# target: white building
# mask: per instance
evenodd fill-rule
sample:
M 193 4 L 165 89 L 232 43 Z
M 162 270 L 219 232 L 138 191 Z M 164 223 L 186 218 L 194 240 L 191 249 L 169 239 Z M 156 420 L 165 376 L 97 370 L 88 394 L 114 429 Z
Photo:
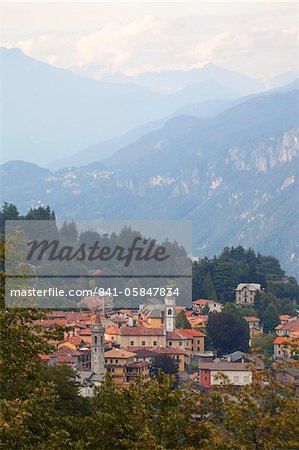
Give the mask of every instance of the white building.
M 256 283 L 239 283 L 236 289 L 235 290 L 235 298 L 236 304 L 249 304 L 253 305 L 254 303 L 255 297 L 257 292 L 262 290 L 261 285 Z
M 214 300 L 204 299 L 197 299 L 199 300 L 194 300 L 192 303 L 192 309 L 201 313 L 206 306 L 208 308 L 209 312 L 221 312 L 223 306 L 221 303 Z
M 175 331 L 176 326 L 175 321 L 176 320 L 175 316 L 175 312 L 176 300 L 174 295 L 167 295 L 164 299 L 165 311 L 165 329 L 167 332 L 171 332 Z

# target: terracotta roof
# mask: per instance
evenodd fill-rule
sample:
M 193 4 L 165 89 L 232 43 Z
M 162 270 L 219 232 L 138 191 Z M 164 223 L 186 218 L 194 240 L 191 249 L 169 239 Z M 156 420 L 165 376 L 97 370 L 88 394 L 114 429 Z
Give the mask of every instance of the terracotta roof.
M 82 338 L 78 336 L 71 336 L 69 337 L 68 337 L 62 341 L 59 342 L 59 344 L 61 344 L 65 342 L 68 342 L 73 344 L 77 346 L 81 344 L 82 342 L 85 343 L 83 339 L 84 338 Z
M 105 358 L 127 358 L 136 356 L 136 354 L 132 352 L 123 349 L 119 349 L 115 348 L 108 351 L 104 353 Z
M 91 336 L 92 332 L 90 328 L 85 328 L 78 332 L 79 335 L 87 336 Z
M 65 326 L 69 325 L 69 323 L 67 319 L 39 319 L 41 320 L 37 320 L 33 321 L 33 324 L 36 325 L 40 325 L 46 327 L 51 327 L 57 325 L 61 326 Z
M 81 354 L 81 352 L 72 349 L 64 346 L 52 353 L 51 358 L 55 358 L 58 365 L 59 364 L 74 364 L 77 362 L 78 358 Z
M 167 331 L 166 334 L 166 339 L 169 340 L 179 340 L 186 339 L 186 336 L 184 336 L 179 333 L 175 331 L 176 332 L 171 332 Z
M 190 338 L 199 337 L 205 337 L 207 336 L 203 333 L 197 330 L 191 329 L 178 329 L 177 332 L 186 336 Z
M 202 306 L 207 305 L 207 304 L 212 302 L 215 303 L 219 303 L 214 300 L 204 299 L 197 299 L 199 300 L 195 300 L 191 303 Z
M 137 358 L 140 358 L 153 357 L 153 351 L 145 347 L 130 347 L 130 346 L 126 348 L 126 350 L 131 351 L 135 353 Z
M 284 337 L 278 337 L 274 340 L 273 344 L 277 344 L 279 345 L 290 342 L 294 342 L 298 340 L 291 337 L 287 337 L 283 336 Z
M 111 320 L 116 323 L 127 323 L 127 319 L 125 317 L 119 316 L 111 316 L 110 319 Z
M 164 354 L 177 355 L 181 354 L 188 355 L 188 353 L 184 350 L 182 348 L 174 347 L 151 347 L 151 351 L 156 354 Z
M 295 319 L 297 320 L 292 320 L 283 325 L 281 329 L 283 330 L 290 331 L 299 331 L 299 319 Z
M 292 317 L 288 315 L 280 315 L 279 318 L 281 320 L 287 320 Z
M 45 360 L 46 361 L 50 359 L 50 356 L 45 354 L 40 354 L 38 355 L 41 360 Z
M 121 313 L 126 314 L 130 316 L 134 315 L 132 314 L 134 313 L 130 310 L 126 309 L 121 309 L 117 312 Z
M 105 334 L 115 335 L 119 335 L 119 328 L 116 326 L 108 326 L 105 330 Z
M 157 328 L 137 327 L 124 327 L 120 329 L 120 335 L 127 336 L 149 336 L 164 335 L 165 333 L 163 328 Z
M 254 316 L 245 316 L 244 319 L 248 322 L 253 322 L 260 321 L 260 319 Z

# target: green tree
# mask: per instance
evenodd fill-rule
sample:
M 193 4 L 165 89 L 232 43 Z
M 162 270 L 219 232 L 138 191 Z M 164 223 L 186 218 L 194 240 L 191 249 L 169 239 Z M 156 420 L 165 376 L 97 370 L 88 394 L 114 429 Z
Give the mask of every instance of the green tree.
M 0 212 L 0 233 L 4 233 L 5 229 L 5 221 L 8 220 L 18 220 L 19 218 L 19 213 L 15 205 L 14 205 L 10 203 L 4 202 Z
M 190 323 L 187 318 L 184 310 L 180 310 L 176 315 L 176 328 L 181 329 L 190 329 L 191 327 Z
M 245 320 L 241 319 L 235 315 L 229 314 L 225 312 L 217 313 L 215 312 L 211 314 L 210 313 L 207 324 L 207 333 L 211 340 L 214 348 L 219 355 L 230 353 L 238 350 L 247 352 L 249 348 L 249 330 L 248 325 Z
M 210 272 L 204 277 L 203 282 L 203 286 L 204 294 L 205 292 L 204 298 L 213 300 L 217 300 L 217 296 L 213 282 Z
M 63 243 L 71 244 L 75 244 L 77 242 L 79 234 L 76 225 L 74 221 L 69 222 L 64 221 L 62 227 L 59 232 L 59 235 L 62 240 Z
M 254 349 L 260 350 L 264 356 L 268 357 L 268 358 L 273 355 L 273 342 L 277 336 L 275 335 L 277 334 L 271 333 L 273 334 L 269 334 L 258 336 L 253 336 L 251 346 Z
M 51 383 L 54 385 L 56 396 L 56 400 L 54 406 L 55 413 L 56 413 L 62 416 L 79 416 L 91 414 L 91 404 L 89 400 L 80 396 L 78 376 L 74 369 L 65 365 L 61 365 L 59 366 L 50 366 L 46 367 L 42 380 L 47 383 Z
M 275 328 L 280 322 L 278 314 L 276 308 L 271 304 L 269 304 L 262 314 L 261 317 L 264 328 L 264 332 L 267 333 L 274 332 Z
M 154 357 L 152 362 L 151 371 L 152 375 L 158 376 L 162 371 L 165 374 L 172 375 L 176 375 L 178 372 L 178 364 L 173 357 L 170 356 L 166 354 L 162 354 Z

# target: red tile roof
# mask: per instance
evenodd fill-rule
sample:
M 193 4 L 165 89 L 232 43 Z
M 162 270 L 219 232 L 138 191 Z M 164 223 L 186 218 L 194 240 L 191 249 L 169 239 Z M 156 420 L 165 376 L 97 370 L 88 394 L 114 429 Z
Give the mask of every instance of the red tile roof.
M 176 355 L 183 354 L 188 355 L 188 352 L 182 349 L 183 348 L 173 347 L 151 347 L 150 349 L 153 353 L 158 354 L 169 354 Z
M 299 319 L 295 319 L 297 320 L 292 320 L 283 325 L 281 329 L 287 331 L 299 331 Z
M 164 335 L 165 333 L 163 328 L 157 328 L 137 327 L 124 327 L 120 329 L 120 335 L 127 336 L 147 336 Z
M 181 334 L 177 332 L 171 332 L 167 331 L 166 334 L 166 339 L 169 340 L 179 340 L 186 339 L 186 336 L 184 336 Z
M 245 316 L 244 319 L 248 322 L 253 322 L 260 321 L 260 319 L 254 316 Z
M 40 354 L 38 355 L 40 359 L 46 361 L 50 359 L 50 356 L 45 354 Z
M 281 345 L 282 344 L 291 342 L 295 342 L 295 339 L 291 337 L 287 337 L 283 336 L 285 337 L 278 337 L 274 340 L 273 344 Z
M 178 329 L 177 332 L 186 336 L 187 337 L 191 338 L 198 337 L 204 337 L 205 339 L 206 335 L 204 333 L 197 330 L 191 329 Z
M 104 358 L 120 358 L 120 359 L 124 358 L 128 358 L 136 356 L 136 354 L 127 350 L 115 348 L 105 352 L 104 356 L 106 357 Z
M 58 343 L 61 344 L 65 342 L 68 342 L 73 344 L 77 346 L 84 342 L 85 345 L 85 342 L 82 337 L 76 336 L 71 336 Z
M 84 336 L 91 336 L 92 332 L 90 328 L 85 328 L 81 330 L 77 333 L 81 336 L 81 335 Z
M 119 328 L 116 326 L 108 326 L 105 330 L 105 334 L 115 335 L 119 335 Z
M 199 300 L 194 300 L 192 303 L 196 305 L 202 306 L 206 305 L 211 302 L 214 302 L 214 300 L 202 299 L 197 299 Z

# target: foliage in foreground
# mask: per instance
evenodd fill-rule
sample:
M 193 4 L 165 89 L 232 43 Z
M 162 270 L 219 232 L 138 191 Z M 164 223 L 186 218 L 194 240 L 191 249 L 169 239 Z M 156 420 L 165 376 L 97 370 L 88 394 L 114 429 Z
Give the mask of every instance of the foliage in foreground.
M 4 311 L 0 313 L 1 325 L 1 384 L 0 419 L 1 439 L 0 448 L 24 450 L 39 449 L 94 449 L 98 450 L 113 449 L 173 450 L 222 449 L 296 449 L 299 443 L 296 439 L 298 432 L 297 420 L 298 406 L 293 390 L 277 383 L 268 369 L 263 375 L 266 384 L 255 383 L 236 392 L 229 385 L 212 394 L 202 393 L 189 384 L 179 389 L 175 389 L 175 377 L 159 374 L 148 381 L 140 379 L 128 388 L 117 388 L 108 377 L 98 389 L 94 399 L 80 399 L 75 375 L 65 368 L 48 369 L 39 362 L 38 353 L 45 349 L 47 336 L 42 330 L 32 332 L 32 320 L 36 313 L 32 311 Z

